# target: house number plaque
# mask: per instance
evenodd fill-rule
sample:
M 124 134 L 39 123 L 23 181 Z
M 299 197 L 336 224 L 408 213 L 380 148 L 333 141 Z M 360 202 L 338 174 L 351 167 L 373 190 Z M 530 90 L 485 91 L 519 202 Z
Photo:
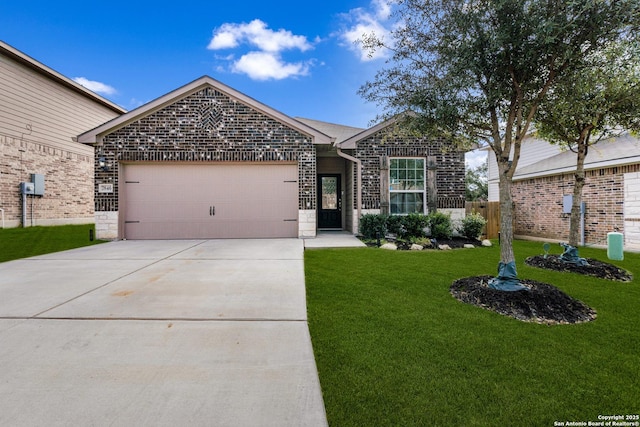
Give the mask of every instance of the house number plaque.
M 99 184 L 98 187 L 98 193 L 113 193 L 114 189 L 113 188 L 113 184 Z

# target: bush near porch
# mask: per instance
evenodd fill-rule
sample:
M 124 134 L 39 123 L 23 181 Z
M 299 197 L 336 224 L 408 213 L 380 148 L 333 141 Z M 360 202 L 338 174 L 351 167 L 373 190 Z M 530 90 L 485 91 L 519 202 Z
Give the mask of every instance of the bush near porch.
M 425 229 L 429 230 L 428 237 L 432 237 L 438 240 L 443 239 L 450 239 L 454 233 L 454 229 L 461 235 L 469 239 L 475 239 L 479 238 L 487 221 L 480 214 L 473 212 L 465 216 L 458 224 L 454 225 L 449 214 L 437 211 L 426 215 L 415 213 L 404 215 L 366 214 L 360 218 L 360 234 L 366 239 L 384 238 L 387 233 L 392 233 L 403 239 L 419 238 L 426 237 Z

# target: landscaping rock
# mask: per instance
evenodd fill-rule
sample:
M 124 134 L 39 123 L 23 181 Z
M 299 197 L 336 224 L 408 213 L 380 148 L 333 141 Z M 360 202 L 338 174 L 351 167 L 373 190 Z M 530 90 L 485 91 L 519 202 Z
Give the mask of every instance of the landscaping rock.
M 418 244 L 425 250 L 438 250 L 440 245 L 446 245 L 453 250 L 462 248 L 466 245 L 472 245 L 475 247 L 480 247 L 482 241 L 475 239 L 470 239 L 462 237 L 451 237 L 453 238 L 437 240 L 435 239 L 430 239 L 430 243 L 425 240 L 423 244 Z M 386 243 L 392 243 L 396 245 L 396 250 L 400 251 L 407 250 L 411 250 L 412 243 L 400 240 L 398 241 L 390 241 L 386 238 Z M 378 247 L 378 241 L 369 239 L 370 240 L 363 240 L 367 246 Z M 416 247 L 414 250 L 418 250 Z
M 438 247 L 440 250 L 452 250 L 452 249 L 449 245 L 445 244 L 442 244 L 438 245 Z
M 481 246 L 487 247 L 491 247 L 492 245 L 491 241 L 487 239 L 483 240 L 481 244 L 483 245 Z
M 410 250 L 419 251 L 423 250 L 424 248 L 423 246 L 416 244 L 412 244 L 410 248 Z
M 393 243 L 386 243 L 380 246 L 381 249 L 392 250 L 397 250 L 397 246 Z
M 465 243 L 464 248 L 472 249 L 476 247 L 472 244 L 466 244 Z

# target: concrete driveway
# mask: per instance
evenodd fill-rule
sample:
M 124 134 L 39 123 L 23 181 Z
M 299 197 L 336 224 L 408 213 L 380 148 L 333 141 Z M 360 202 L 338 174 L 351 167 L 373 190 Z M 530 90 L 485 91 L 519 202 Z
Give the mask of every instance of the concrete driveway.
M 303 262 L 303 240 L 294 239 L 263 240 L 121 241 L 0 264 L 0 425 L 166 426 L 191 425 L 222 426 L 327 426 L 327 422 L 307 325 Z

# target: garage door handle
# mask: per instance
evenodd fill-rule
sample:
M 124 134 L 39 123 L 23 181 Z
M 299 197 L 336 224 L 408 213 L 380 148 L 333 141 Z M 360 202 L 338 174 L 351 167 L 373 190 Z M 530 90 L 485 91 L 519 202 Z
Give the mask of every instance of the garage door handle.
M 210 206 L 210 216 L 214 216 L 215 214 L 215 206 Z

